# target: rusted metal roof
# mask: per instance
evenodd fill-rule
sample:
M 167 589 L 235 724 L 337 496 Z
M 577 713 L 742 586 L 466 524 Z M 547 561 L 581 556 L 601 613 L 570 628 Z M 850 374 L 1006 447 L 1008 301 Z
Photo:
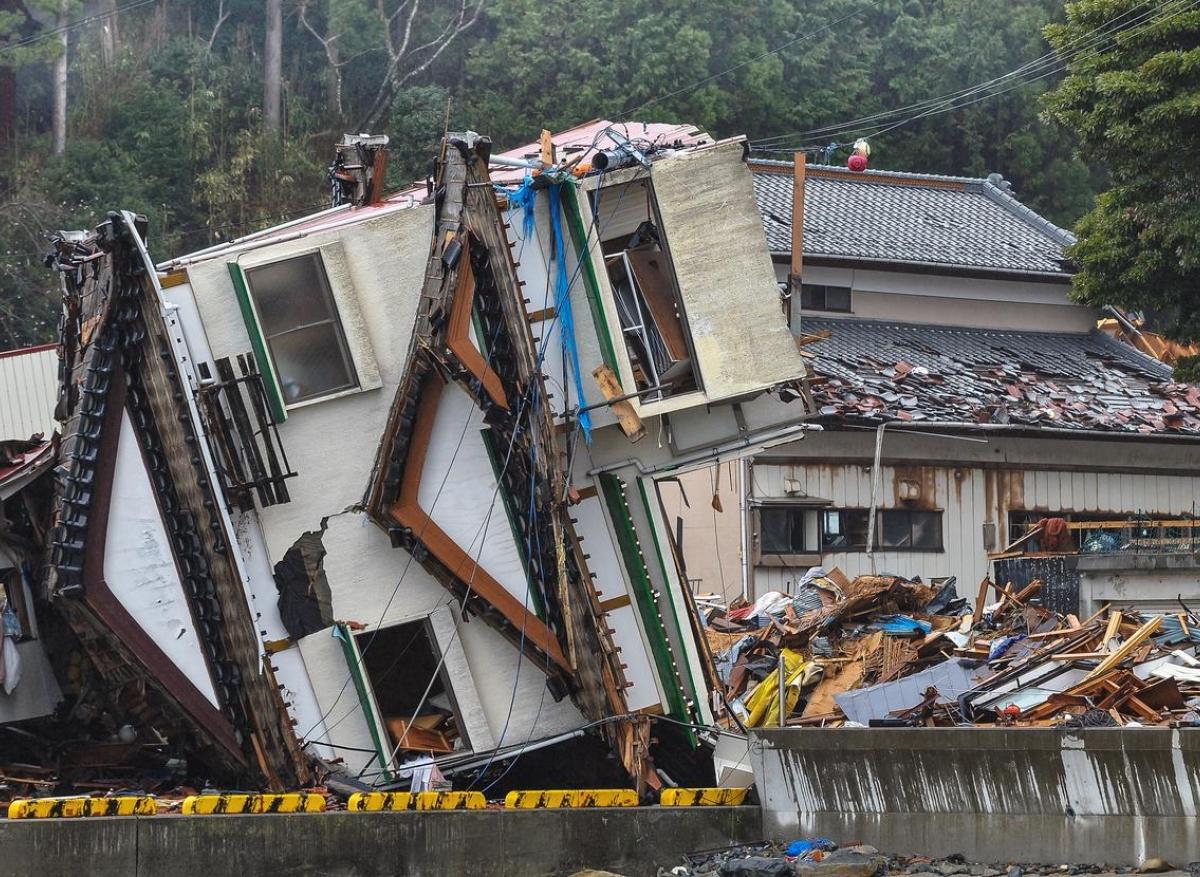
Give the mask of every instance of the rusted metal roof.
M 55 344 L 50 344 L 0 352 L 0 440 L 25 440 L 38 433 L 48 437 L 54 430 L 56 425 L 53 417 L 58 391 L 58 359 Z
M 999 330 L 804 316 L 803 328 L 808 334 L 828 330 L 831 336 L 806 348 L 814 354 L 813 369 L 826 380 L 813 386 L 819 417 L 838 420 L 982 424 L 1108 432 L 1200 436 L 1200 387 L 1173 382 L 1170 368 L 1099 332 L 1076 333 Z

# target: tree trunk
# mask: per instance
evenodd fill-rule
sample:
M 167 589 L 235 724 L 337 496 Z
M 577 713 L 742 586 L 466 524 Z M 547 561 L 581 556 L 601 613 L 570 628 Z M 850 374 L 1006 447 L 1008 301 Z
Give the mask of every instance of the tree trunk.
M 68 0 L 60 0 L 57 25 L 60 30 L 58 37 L 60 44 L 60 52 L 54 62 L 52 74 L 53 92 L 52 130 L 53 154 L 58 155 L 65 153 L 67 133 L 68 33 L 66 27 L 69 22 L 69 13 Z
M 282 44 L 282 0 L 266 0 L 266 31 L 264 51 L 264 92 L 263 107 L 264 129 L 271 136 L 278 137 L 281 127 Z
M 119 43 L 117 5 L 117 0 L 99 0 L 97 14 L 103 16 L 99 22 L 99 41 L 102 64 L 106 68 L 111 68 L 114 63 Z
M 342 77 L 340 63 L 340 54 L 338 48 L 335 44 L 331 44 L 327 47 L 327 56 L 330 66 L 327 87 L 327 95 L 328 109 L 331 115 L 340 123 L 343 117 L 342 100 Z

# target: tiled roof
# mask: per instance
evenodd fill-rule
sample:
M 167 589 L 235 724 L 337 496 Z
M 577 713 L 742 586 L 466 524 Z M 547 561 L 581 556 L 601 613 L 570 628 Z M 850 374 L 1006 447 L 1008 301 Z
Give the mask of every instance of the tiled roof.
M 805 186 L 804 250 L 806 257 L 827 257 L 860 261 L 907 262 L 999 271 L 1068 275 L 1063 263 L 1063 247 L 1075 239 L 1016 200 L 1001 180 L 871 171 L 856 173 L 843 168 L 809 165 Z M 754 161 L 756 194 L 771 252 L 790 253 L 793 176 L 790 163 Z
M 1170 368 L 1101 333 L 1061 333 L 983 329 L 804 316 L 803 329 L 807 334 L 829 330 L 831 337 L 805 346 L 814 355 L 813 368 L 825 380 L 813 386 L 820 417 L 873 421 L 920 421 L 930 423 L 972 423 L 1136 433 L 1175 433 L 1200 437 L 1200 388 L 1172 382 Z

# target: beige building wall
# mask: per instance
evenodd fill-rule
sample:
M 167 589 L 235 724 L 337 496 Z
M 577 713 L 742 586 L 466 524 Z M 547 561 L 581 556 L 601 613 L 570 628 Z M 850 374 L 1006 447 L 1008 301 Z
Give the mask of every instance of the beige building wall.
M 679 476 L 677 480 L 662 480 L 658 482 L 666 518 L 673 534 L 677 533 L 677 520 L 682 518 L 682 553 L 688 577 L 695 593 L 720 595 L 727 603 L 743 593 L 743 584 L 740 509 L 740 461 L 730 461 L 720 465 L 692 471 Z

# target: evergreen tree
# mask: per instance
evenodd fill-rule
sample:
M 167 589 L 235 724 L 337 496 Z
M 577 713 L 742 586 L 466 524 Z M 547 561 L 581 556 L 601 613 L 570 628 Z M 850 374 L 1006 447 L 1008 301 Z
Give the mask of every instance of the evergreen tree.
M 1047 114 L 1077 136 L 1082 157 L 1106 166 L 1113 182 L 1077 227 L 1079 241 L 1070 252 L 1079 269 L 1073 286 L 1079 299 L 1090 304 L 1159 309 L 1176 339 L 1200 341 L 1200 8 L 1181 0 L 1152 4 L 1130 0 L 1082 0 L 1068 5 L 1066 23 L 1047 28 L 1050 41 L 1063 52 L 1083 39 L 1103 35 L 1095 50 L 1076 55 L 1069 61 L 1067 78 L 1046 100 Z

